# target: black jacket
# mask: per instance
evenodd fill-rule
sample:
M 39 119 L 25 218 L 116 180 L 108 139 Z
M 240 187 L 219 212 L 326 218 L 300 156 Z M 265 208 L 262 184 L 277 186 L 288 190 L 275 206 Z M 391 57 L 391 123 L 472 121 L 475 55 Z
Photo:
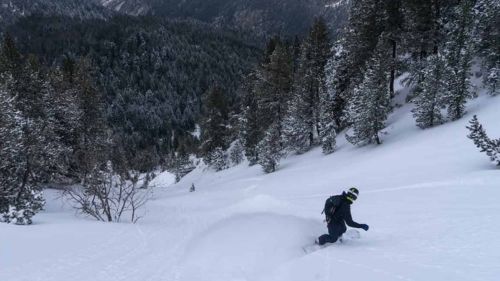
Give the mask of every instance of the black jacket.
M 361 228 L 361 224 L 354 222 L 352 218 L 351 211 L 351 202 L 347 198 L 345 191 L 342 195 L 333 196 L 328 200 L 332 200 L 334 205 L 333 213 L 329 210 L 325 210 L 327 218 L 328 224 L 333 224 L 345 227 L 346 224 L 351 227 L 356 228 Z

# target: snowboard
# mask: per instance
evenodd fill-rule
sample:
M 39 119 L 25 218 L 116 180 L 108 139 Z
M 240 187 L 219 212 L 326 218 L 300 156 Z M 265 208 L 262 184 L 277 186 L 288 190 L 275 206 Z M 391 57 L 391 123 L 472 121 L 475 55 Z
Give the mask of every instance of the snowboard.
M 361 235 L 359 231 L 355 229 L 349 229 L 339 238 L 337 242 L 343 244 L 343 243 L 347 243 L 353 240 L 361 239 Z M 327 243 L 324 245 L 320 245 L 315 243 L 311 245 L 307 245 L 303 247 L 302 246 L 303 251 L 307 254 L 327 247 L 333 243 Z

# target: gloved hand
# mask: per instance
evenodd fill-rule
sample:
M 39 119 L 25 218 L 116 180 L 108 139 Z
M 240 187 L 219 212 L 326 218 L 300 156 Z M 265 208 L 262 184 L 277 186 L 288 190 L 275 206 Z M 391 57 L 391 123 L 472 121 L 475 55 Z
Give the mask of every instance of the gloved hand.
M 363 230 L 368 231 L 369 227 L 367 224 L 362 224 L 361 227 Z

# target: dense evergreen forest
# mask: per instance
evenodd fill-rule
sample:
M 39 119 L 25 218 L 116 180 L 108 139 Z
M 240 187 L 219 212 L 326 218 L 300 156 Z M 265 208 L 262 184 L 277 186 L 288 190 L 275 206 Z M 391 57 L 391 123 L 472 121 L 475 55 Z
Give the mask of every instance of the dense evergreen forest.
M 219 171 L 247 160 L 250 165 L 260 164 L 266 173 L 275 172 L 281 159 L 289 154 L 304 153 L 319 145 L 325 154 L 335 153 L 337 133 L 346 130 L 348 141 L 355 145 L 382 144 L 386 119 L 394 106 L 393 99 L 399 94 L 394 87 L 396 77 L 406 73 L 405 83 L 412 91 L 407 101 L 414 104 L 413 112 L 417 126 L 423 129 L 459 119 L 466 113 L 465 103 L 476 95 L 471 80 L 471 66 L 477 64 L 485 88 L 493 95 L 499 93 L 500 51 L 499 32 L 500 4 L 495 0 L 413 1 L 351 0 L 346 28 L 333 35 L 326 19 L 317 16 L 308 32 L 294 37 L 274 36 L 266 44 L 224 28 L 191 20 L 183 21 L 152 17 L 115 16 L 108 19 L 91 19 L 35 15 L 22 18 L 5 30 L 0 55 L 0 200 L 0 211 L 4 220 L 30 224 L 31 217 L 44 206 L 39 192 L 42 185 L 51 182 L 80 183 L 86 195 L 101 196 L 102 186 L 112 178 L 137 182 L 131 171 L 148 174 L 159 168 L 172 170 L 179 179 L 194 168 L 193 158 L 202 159 L 207 166 Z
M 72 64 L 81 57 L 85 57 L 92 61 L 95 72 L 95 84 L 101 91 L 106 104 L 106 116 L 114 133 L 120 136 L 132 162 L 137 162 L 137 168 L 142 170 L 151 168 L 162 163 L 168 153 L 179 148 L 179 143 L 186 144 L 190 152 L 195 152 L 195 140 L 189 132 L 195 130 L 195 124 L 200 117 L 202 94 L 206 92 L 212 84 L 216 83 L 226 91 L 233 105 L 237 98 L 235 93 L 244 74 L 248 73 L 260 53 L 258 49 L 242 41 L 236 34 L 215 29 L 205 24 L 190 22 L 172 22 L 155 18 L 119 16 L 107 21 L 99 20 L 80 21 L 62 17 L 52 17 L 48 18 L 33 16 L 21 20 L 8 31 L 15 36 L 21 53 L 34 54 L 46 65 Z
M 334 36 L 340 31 L 346 20 L 347 14 L 348 1 L 342 0 L 225 0 L 191 0 L 187 1 L 181 0 L 107 0 L 104 5 L 118 12 L 134 15 L 152 15 L 164 18 L 175 19 L 194 19 L 222 27 L 230 27 L 241 32 L 249 32 L 259 38 L 268 38 L 275 34 L 286 36 L 303 35 L 307 32 L 315 17 L 323 16 L 326 20 Z

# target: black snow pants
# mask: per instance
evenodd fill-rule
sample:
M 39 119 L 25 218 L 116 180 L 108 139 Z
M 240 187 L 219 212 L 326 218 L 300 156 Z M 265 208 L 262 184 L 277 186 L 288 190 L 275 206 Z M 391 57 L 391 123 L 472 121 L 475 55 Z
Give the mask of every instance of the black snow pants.
M 347 228 L 344 222 L 343 221 L 341 222 L 330 222 L 328 225 L 328 230 L 329 234 L 325 234 L 319 237 L 318 240 L 319 245 L 323 245 L 326 243 L 334 243 L 340 238 L 342 234 L 346 232 Z

